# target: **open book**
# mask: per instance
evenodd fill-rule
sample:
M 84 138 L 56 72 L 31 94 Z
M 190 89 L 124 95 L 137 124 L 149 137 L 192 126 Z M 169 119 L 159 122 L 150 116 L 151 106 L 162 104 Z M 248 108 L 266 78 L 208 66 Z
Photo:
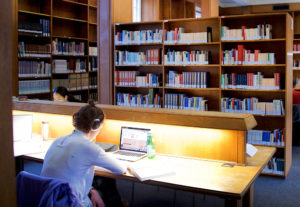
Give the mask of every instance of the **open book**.
M 169 165 L 165 163 L 166 164 L 161 164 L 153 163 L 153 166 L 152 164 L 146 165 L 132 165 L 128 167 L 133 175 L 134 175 L 141 181 L 143 181 L 159 177 L 166 176 L 174 175 L 175 173 L 174 169 Z

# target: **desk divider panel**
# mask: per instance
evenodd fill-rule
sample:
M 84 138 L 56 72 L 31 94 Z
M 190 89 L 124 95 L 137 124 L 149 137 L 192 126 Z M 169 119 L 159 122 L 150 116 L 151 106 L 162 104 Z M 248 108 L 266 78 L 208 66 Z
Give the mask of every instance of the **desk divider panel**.
M 241 165 L 245 164 L 246 156 L 246 130 L 254 127 L 256 122 L 252 115 L 246 114 L 231 114 L 219 112 L 212 112 L 174 111 L 166 109 L 135 109 L 124 107 L 101 105 L 97 105 L 102 108 L 106 116 L 104 125 L 96 139 L 97 142 L 104 142 L 108 143 L 119 144 L 120 132 L 121 126 L 147 128 L 151 129 L 155 143 L 157 153 L 168 154 L 178 156 L 182 156 L 218 160 L 228 162 L 233 162 Z M 25 113 L 30 113 L 34 115 L 33 132 L 41 134 L 41 121 L 49 121 L 49 136 L 53 138 L 57 138 L 71 133 L 74 128 L 72 125 L 72 114 L 85 104 L 59 103 L 47 101 L 28 101 L 26 102 L 14 101 L 14 114 Z

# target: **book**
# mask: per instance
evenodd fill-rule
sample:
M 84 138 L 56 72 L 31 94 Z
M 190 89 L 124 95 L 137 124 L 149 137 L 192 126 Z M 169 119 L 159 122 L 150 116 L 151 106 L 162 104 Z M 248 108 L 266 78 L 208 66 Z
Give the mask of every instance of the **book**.
M 167 176 L 171 176 L 176 174 L 172 167 L 171 167 L 169 163 L 164 163 L 150 162 L 146 162 L 142 164 L 144 165 L 129 165 L 129 167 L 128 167 L 131 173 L 135 176 L 141 181 L 143 181 L 160 177 Z

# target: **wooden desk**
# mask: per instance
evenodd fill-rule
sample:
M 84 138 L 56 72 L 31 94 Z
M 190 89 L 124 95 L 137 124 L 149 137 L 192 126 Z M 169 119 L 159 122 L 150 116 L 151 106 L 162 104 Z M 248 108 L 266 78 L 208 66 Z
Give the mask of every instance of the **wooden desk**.
M 247 165 L 243 166 L 225 167 L 221 165 L 225 162 L 220 161 L 206 160 L 195 158 L 187 158 L 163 155 L 157 155 L 155 159 L 151 160 L 146 158 L 139 161 L 142 165 L 146 162 L 150 163 L 161 162 L 175 163 L 177 165 L 172 165 L 176 173 L 175 175 L 161 177 L 145 181 L 142 183 L 167 187 L 169 188 L 193 192 L 213 195 L 225 198 L 226 202 L 225 201 L 226 206 L 253 206 L 254 182 L 275 152 L 275 148 L 271 147 L 267 147 L 257 146 L 258 151 L 253 158 L 247 158 Z M 124 175 L 114 175 L 108 172 L 100 171 L 96 168 L 95 173 L 96 175 L 118 179 L 127 180 L 135 182 L 141 182 L 129 172 Z M 38 154 L 24 155 L 22 159 L 28 159 L 33 161 L 42 162 L 46 153 L 40 153 Z

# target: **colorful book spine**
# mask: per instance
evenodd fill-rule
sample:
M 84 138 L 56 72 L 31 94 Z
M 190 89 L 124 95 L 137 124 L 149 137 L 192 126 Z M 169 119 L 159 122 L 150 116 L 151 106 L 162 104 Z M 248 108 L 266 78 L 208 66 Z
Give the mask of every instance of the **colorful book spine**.
M 221 58 L 222 60 L 222 64 L 225 65 L 271 65 L 276 64 L 275 57 L 275 53 L 263 53 L 259 50 L 255 50 L 253 51 L 245 49 L 243 45 L 238 45 L 238 49 L 234 48 L 230 50 L 222 50 Z
M 19 42 L 18 47 L 18 53 L 19 57 L 51 57 L 50 52 L 51 54 L 51 45 L 49 44 L 42 45 L 36 44 L 28 44 L 23 42 Z
M 153 90 L 149 89 L 149 93 L 145 95 L 140 94 L 122 93 L 117 93 L 117 105 L 124 106 L 140 107 L 157 108 L 161 108 L 161 98 L 158 93 L 154 95 Z
M 276 129 L 273 131 L 255 130 L 248 130 L 247 133 L 247 143 L 254 144 L 262 145 L 275 146 L 285 146 L 285 142 L 283 130 L 281 129 Z
M 274 73 L 274 77 L 272 78 L 264 78 L 264 77 L 261 72 L 256 73 L 258 74 L 251 73 L 243 74 L 229 73 L 231 74 L 222 74 L 221 77 L 221 88 L 226 89 L 253 89 L 272 90 L 279 90 L 281 81 L 280 80 L 280 73 Z
M 18 72 L 19 70 L 18 76 L 21 77 L 51 77 L 51 64 L 43 61 L 19 61 L 18 64 Z
M 212 42 L 212 29 L 211 27 L 207 27 L 207 32 L 186 33 L 184 32 L 184 28 L 180 27 L 178 28 L 173 29 L 175 30 L 169 30 L 171 31 L 164 30 L 164 43 L 167 44 L 183 43 L 187 44 L 198 43 L 203 43 Z
M 149 30 L 131 31 L 123 30 L 115 34 L 115 45 L 132 44 L 154 43 L 162 43 L 163 35 L 163 30 L 159 29 L 154 29 L 156 30 Z
M 146 76 L 139 76 L 139 71 L 115 71 L 115 85 L 118 86 L 128 86 L 147 87 L 158 87 L 159 85 L 159 77 L 157 74 L 147 73 Z
M 30 94 L 41 93 L 45 93 L 50 92 L 50 80 L 25 80 L 23 81 L 19 81 L 19 94 L 22 95 Z
M 221 97 L 221 108 L 222 112 L 239 113 L 249 113 L 253 114 L 270 115 L 285 115 L 285 113 L 282 100 L 274 100 L 271 102 L 259 102 L 257 97 L 256 99 L 255 97 L 242 99 L 234 98 L 223 97 L 222 99 Z
M 165 96 L 165 102 L 164 106 L 165 108 L 174 109 L 193 110 L 203 111 L 207 111 L 208 109 L 207 99 L 206 101 L 204 98 L 205 97 L 189 97 L 185 94 L 180 94 L 166 93 Z
M 52 54 L 57 55 L 68 55 L 77 56 L 81 56 L 85 55 L 85 43 L 83 42 L 74 42 L 76 41 L 67 42 L 58 40 L 58 38 L 55 38 L 52 42 Z
M 166 75 L 166 79 L 167 81 L 166 86 L 169 87 L 175 87 L 194 88 L 207 88 L 208 86 L 208 82 L 209 72 L 185 72 L 179 73 L 176 71 L 169 71 L 169 74 Z
M 221 29 L 221 40 L 224 41 L 243 40 L 255 40 L 268 39 L 272 39 L 272 25 L 268 24 L 260 24 L 255 28 L 248 28 L 245 26 L 243 26 L 239 29 L 230 29 L 230 28 L 226 26 L 222 26 Z
M 148 50 L 145 52 L 136 52 L 122 51 L 116 50 L 115 53 L 115 64 L 118 65 L 145 65 L 143 64 L 150 65 L 156 65 L 161 63 L 160 58 L 160 50 L 158 49 L 150 49 L 152 50 Z
M 210 51 L 201 51 L 197 50 L 191 51 L 179 51 L 171 50 L 169 49 L 167 53 L 164 56 L 164 64 L 167 65 L 205 65 L 209 64 L 210 56 Z

